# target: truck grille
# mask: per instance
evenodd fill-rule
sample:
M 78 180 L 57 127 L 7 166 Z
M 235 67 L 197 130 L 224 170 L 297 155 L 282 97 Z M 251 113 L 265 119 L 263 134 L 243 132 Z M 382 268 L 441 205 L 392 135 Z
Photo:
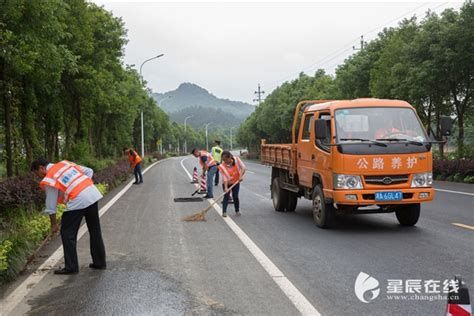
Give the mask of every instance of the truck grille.
M 390 185 L 406 183 L 408 180 L 408 175 L 380 175 L 382 176 L 376 175 L 378 176 L 366 176 L 364 177 L 365 181 L 365 183 L 369 184 L 380 185 Z

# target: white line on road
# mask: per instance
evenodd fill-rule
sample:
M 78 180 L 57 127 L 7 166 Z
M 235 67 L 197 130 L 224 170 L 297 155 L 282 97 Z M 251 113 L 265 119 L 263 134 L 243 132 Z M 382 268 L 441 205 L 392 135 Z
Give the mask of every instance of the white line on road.
M 306 298 L 265 254 L 248 236 L 230 217 L 223 218 L 225 224 L 226 223 L 265 270 L 302 315 L 311 315 L 320 316 L 320 314 L 317 310 Z M 191 174 L 186 169 L 183 162 L 190 157 L 181 160 L 181 165 L 183 169 L 187 174 L 190 180 L 192 178 Z M 217 204 L 213 206 L 217 213 L 221 216 L 222 210 Z M 212 203 L 213 199 L 207 199 Z
M 0 300 L 1 311 L 0 315 L 8 315 L 28 294 L 48 273 L 63 257 L 63 248 L 61 245 L 48 259 L 31 274 L 7 297 L 1 301 Z M 127 185 L 104 206 L 99 210 L 99 217 L 106 213 L 117 201 L 121 197 L 128 191 L 133 184 L 133 179 Z M 78 232 L 77 241 L 84 235 L 87 230 L 86 224 L 83 224 Z M 144 170 L 143 175 L 152 167 L 164 160 L 161 160 L 154 163 Z
M 465 195 L 474 196 L 474 193 L 471 193 L 459 191 L 448 190 L 442 189 L 435 189 L 436 191 L 452 193 Z

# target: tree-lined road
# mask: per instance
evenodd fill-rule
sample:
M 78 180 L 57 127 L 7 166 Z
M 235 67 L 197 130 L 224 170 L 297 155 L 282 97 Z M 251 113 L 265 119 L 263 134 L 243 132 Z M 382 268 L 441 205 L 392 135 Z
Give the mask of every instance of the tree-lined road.
M 248 172 L 241 188 L 241 217 L 234 217 L 232 204 L 229 210 L 230 218 L 225 220 L 213 209 L 207 215 L 207 222 L 184 222 L 180 219 L 207 206 L 209 202 L 174 203 L 172 198 L 189 196 L 194 190 L 183 167 L 190 172 L 197 163 L 197 159 L 186 157 L 162 161 L 146 173 L 144 185 L 132 186 L 101 218 L 108 259 L 108 269 L 104 271 L 92 271 L 86 266 L 90 263 L 87 233 L 78 243 L 81 270 L 78 275 L 63 277 L 49 273 L 36 285 L 31 285 L 26 298 L 18 302 L 11 314 L 95 315 L 110 314 L 245 314 L 292 315 L 309 306 L 323 315 L 383 315 L 387 314 L 422 315 L 439 315 L 445 312 L 446 304 L 445 300 L 425 301 L 408 300 L 390 301 L 385 296 L 387 279 L 446 280 L 459 273 L 471 288 L 471 299 L 474 291 L 474 231 L 451 223 L 474 226 L 474 191 L 472 185 L 436 183 L 437 195 L 433 203 L 423 205 L 421 218 L 416 227 L 400 227 L 394 214 L 363 215 L 340 217 L 334 228 L 327 230 L 318 229 L 312 221 L 311 202 L 300 199 L 296 213 L 278 213 L 273 210 L 269 189 L 271 169 L 257 163 L 246 161 Z M 354 294 L 354 282 L 360 271 L 368 274 L 380 281 L 381 295 L 369 304 L 362 303 Z M 288 280 L 300 296 L 288 297 L 289 290 L 278 279 Z M 283 275 L 277 276 L 269 274 L 268 262 L 273 263 Z M 249 242 L 255 245 L 269 260 L 254 256 L 257 251 L 248 249 Z M 5 299 L 24 278 L 6 288 Z M 244 236 L 235 234 L 234 224 L 243 231 Z

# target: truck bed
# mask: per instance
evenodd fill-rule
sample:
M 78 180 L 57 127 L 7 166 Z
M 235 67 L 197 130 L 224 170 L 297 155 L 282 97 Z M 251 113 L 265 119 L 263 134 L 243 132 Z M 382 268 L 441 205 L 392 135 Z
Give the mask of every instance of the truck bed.
M 293 144 L 267 144 L 262 142 L 261 147 L 261 161 L 263 164 L 287 170 L 291 173 L 295 173 L 296 169 L 296 148 L 293 148 Z

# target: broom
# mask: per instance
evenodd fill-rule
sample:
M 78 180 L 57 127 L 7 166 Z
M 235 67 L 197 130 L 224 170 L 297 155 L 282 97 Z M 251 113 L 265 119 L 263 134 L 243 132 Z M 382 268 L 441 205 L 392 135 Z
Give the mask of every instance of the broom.
M 223 193 L 215 199 L 216 200 L 207 207 L 201 211 L 197 213 L 182 218 L 182 221 L 206 221 L 205 216 L 206 213 L 223 197 L 236 185 L 241 181 L 237 181 Z

